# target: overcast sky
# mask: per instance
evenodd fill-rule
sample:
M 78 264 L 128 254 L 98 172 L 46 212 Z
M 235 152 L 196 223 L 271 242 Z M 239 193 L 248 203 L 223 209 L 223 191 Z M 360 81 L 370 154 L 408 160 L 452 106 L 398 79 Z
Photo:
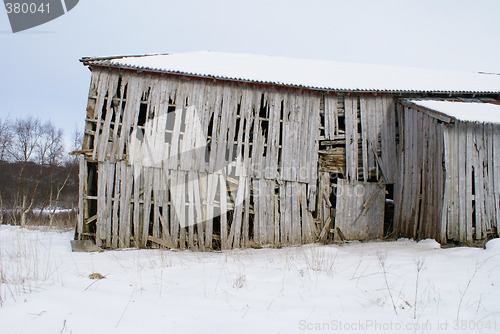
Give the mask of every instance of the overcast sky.
M 346 0 L 342 1 L 332 0 L 254 0 L 250 1 L 224 0 L 144 0 L 140 1 L 120 0 L 80 0 L 79 4 L 67 14 L 48 23 L 24 32 L 12 34 L 5 9 L 0 8 L 0 118 L 14 118 L 29 115 L 51 120 L 70 136 L 75 126 L 83 128 L 90 72 L 77 61 L 83 56 L 89 56 L 206 50 L 283 56 L 414 67 L 482 71 L 500 73 L 500 0 Z

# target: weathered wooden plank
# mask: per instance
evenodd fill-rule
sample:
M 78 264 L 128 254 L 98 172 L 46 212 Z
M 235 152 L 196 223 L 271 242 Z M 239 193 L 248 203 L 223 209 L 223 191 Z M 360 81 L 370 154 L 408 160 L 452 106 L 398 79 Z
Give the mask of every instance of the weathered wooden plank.
M 345 97 L 345 115 L 346 137 L 346 178 L 353 181 L 357 180 L 358 158 L 358 129 L 357 106 L 357 97 Z
M 396 156 L 395 115 L 395 105 L 392 97 L 383 97 L 383 104 L 384 116 L 381 122 L 381 157 L 384 167 L 384 176 L 386 183 L 391 184 L 395 182 L 395 174 L 397 166 L 396 162 L 398 161 L 393 158 Z
M 103 157 L 98 157 L 98 153 L 99 147 L 101 140 L 101 131 L 102 122 L 100 122 L 101 115 L 101 111 L 103 107 L 107 91 L 106 88 L 108 83 L 109 75 L 109 71 L 99 71 L 99 75 L 97 92 L 97 98 L 96 100 L 94 116 L 97 121 L 95 134 L 94 139 L 94 150 L 92 154 L 92 160 L 96 160 L 103 161 Z
M 347 240 L 363 240 L 374 239 L 383 237 L 384 214 L 385 198 L 385 185 L 378 183 L 362 183 L 358 181 L 351 181 L 344 179 L 339 179 L 337 186 L 337 199 L 335 225 L 343 234 Z
M 142 232 L 140 229 L 141 224 L 140 221 L 142 217 L 141 213 L 143 208 L 143 204 L 140 204 L 141 190 L 141 184 L 143 187 L 142 174 L 142 166 L 133 166 L 134 171 L 133 190 L 133 235 L 135 242 L 135 246 L 139 247 L 141 243 Z
M 141 247 L 146 247 L 147 240 L 150 234 L 150 227 L 151 199 L 152 192 L 153 174 L 153 169 L 145 167 L 143 170 L 144 176 L 144 205 L 142 222 L 141 231 L 142 236 L 141 241 L 142 242 Z
M 370 167 L 368 163 L 368 158 L 369 152 L 368 147 L 368 140 L 369 128 L 371 125 L 369 121 L 370 110 L 368 110 L 367 105 L 366 98 L 362 97 L 360 99 L 360 109 L 361 131 L 360 138 L 362 150 L 362 161 L 363 179 L 366 183 L 369 177 L 369 173 Z
M 127 201 L 127 172 L 126 163 L 118 162 L 115 164 L 120 165 L 119 182 L 116 187 L 120 187 L 120 194 L 117 198 L 119 205 L 118 228 L 118 248 L 124 248 L 129 247 L 130 239 L 125 238 L 127 226 L 127 212 L 129 208 Z
M 194 239 L 194 231 L 196 223 L 195 214 L 195 208 L 194 192 L 199 190 L 194 188 L 194 180 L 195 176 L 192 171 L 189 172 L 187 172 L 188 179 L 187 186 L 187 198 L 185 198 L 189 201 L 187 204 L 187 219 L 188 241 L 188 246 L 191 250 L 195 248 Z
M 220 226 L 221 232 L 221 249 L 229 249 L 228 237 L 228 233 L 227 214 L 228 210 L 227 203 L 227 186 L 225 176 L 222 174 L 219 175 L 220 189 L 220 207 L 221 211 L 220 222 L 221 228 Z
M 238 188 L 236 196 L 233 220 L 231 225 L 231 229 L 229 237 L 230 246 L 233 248 L 240 248 L 241 230 L 243 218 L 243 204 L 244 198 L 246 191 L 245 186 L 246 188 L 246 182 L 245 177 L 241 177 L 239 180 Z
M 461 213 L 458 227 L 458 240 L 462 242 L 466 242 L 468 234 L 472 236 L 473 221 L 472 217 L 474 213 L 474 206 L 475 198 L 471 188 L 474 181 L 473 176 L 474 157 L 473 157 L 475 149 L 474 144 L 474 139 L 469 131 L 469 128 L 465 122 L 456 122 L 459 133 L 459 150 L 467 152 L 459 157 L 459 166 L 461 167 L 458 178 L 459 182 L 459 193 L 464 195 L 459 198 Z
M 85 216 L 84 207 L 84 198 L 86 195 L 85 191 L 86 185 L 87 174 L 88 172 L 86 166 L 85 155 L 78 155 L 79 167 L 79 186 L 78 195 L 79 193 L 78 205 L 79 211 L 78 209 L 77 232 L 77 239 L 81 241 L 82 237 Z
M 338 135 L 338 110 L 337 112 L 338 97 L 335 95 L 326 95 L 324 98 L 325 110 L 324 110 L 325 128 L 324 133 L 325 131 L 325 139 L 335 139 L 335 136 Z
M 112 229 L 111 248 L 117 248 L 119 243 L 119 217 L 118 219 L 120 193 L 121 189 L 120 185 L 121 169 L 120 171 L 121 166 L 119 163 L 115 163 L 114 166 L 115 171 L 114 184 L 114 192 L 112 202 L 113 206 L 112 221 Z
M 214 207 L 214 203 L 217 186 L 218 180 L 218 175 L 210 173 L 207 176 L 207 184 L 206 205 L 206 209 L 205 232 L 205 246 L 209 249 L 213 247 L 213 229 Z

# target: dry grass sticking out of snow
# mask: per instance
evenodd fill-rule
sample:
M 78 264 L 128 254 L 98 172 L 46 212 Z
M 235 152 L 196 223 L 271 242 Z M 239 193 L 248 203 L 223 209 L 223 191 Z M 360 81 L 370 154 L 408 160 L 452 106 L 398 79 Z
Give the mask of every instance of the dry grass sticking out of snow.
M 440 249 L 436 241 L 428 240 L 418 242 L 410 241 L 355 243 L 344 245 L 309 245 L 279 249 L 253 249 L 203 253 L 187 251 L 143 250 L 108 251 L 101 253 L 71 253 L 69 244 L 71 233 L 28 230 L 0 225 L 0 322 L 3 333 L 137 333 L 145 330 L 149 333 L 197 333 L 201 331 L 228 333 L 496 333 L 500 331 L 500 239 L 489 241 L 486 249 L 470 248 Z

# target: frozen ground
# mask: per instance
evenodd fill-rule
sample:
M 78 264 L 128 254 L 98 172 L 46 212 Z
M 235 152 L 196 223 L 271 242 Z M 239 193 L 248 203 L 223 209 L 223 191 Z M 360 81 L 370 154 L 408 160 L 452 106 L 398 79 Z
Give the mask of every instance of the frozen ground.
M 486 249 L 470 248 L 456 248 L 442 249 L 434 240 L 357 243 L 345 245 L 311 245 L 278 249 L 257 249 L 199 253 L 187 251 L 137 250 L 111 251 L 100 253 L 71 253 L 70 246 L 71 233 L 30 230 L 0 225 L 0 333 L 201 333 L 494 333 L 500 333 L 500 239 L 489 241 Z M 107 278 L 89 279 L 91 273 L 99 273 Z

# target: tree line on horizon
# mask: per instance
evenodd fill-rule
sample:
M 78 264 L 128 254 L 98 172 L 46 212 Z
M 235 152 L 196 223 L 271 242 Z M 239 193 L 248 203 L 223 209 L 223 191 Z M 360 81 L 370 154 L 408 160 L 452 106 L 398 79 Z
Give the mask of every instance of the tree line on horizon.
M 25 226 L 31 221 L 43 222 L 53 225 L 56 218 L 63 212 L 73 213 L 67 216 L 74 219 L 78 203 L 78 162 L 77 157 L 69 155 L 64 145 L 63 129 L 57 127 L 50 121 L 29 116 L 13 120 L 0 118 L 0 224 L 8 223 L 15 225 Z M 73 135 L 73 146 L 68 150 L 77 150 L 81 148 L 82 134 L 76 130 Z

